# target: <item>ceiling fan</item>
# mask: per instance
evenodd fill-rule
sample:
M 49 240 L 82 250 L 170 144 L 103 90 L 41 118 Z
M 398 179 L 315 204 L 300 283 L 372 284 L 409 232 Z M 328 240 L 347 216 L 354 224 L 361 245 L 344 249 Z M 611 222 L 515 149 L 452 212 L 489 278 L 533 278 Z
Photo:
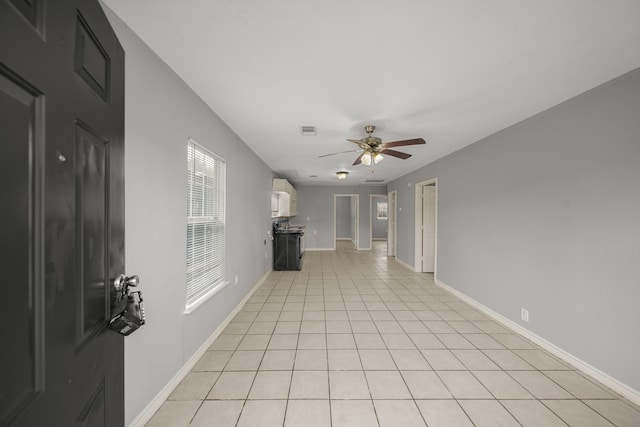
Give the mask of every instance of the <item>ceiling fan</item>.
M 425 139 L 419 138 L 382 143 L 381 139 L 371 135 L 375 130 L 375 125 L 367 125 L 364 128 L 368 136 L 361 139 L 347 139 L 347 141 L 357 144 L 359 149 L 350 150 L 318 156 L 321 158 L 350 152 L 356 152 L 362 150 L 362 153 L 355 159 L 353 166 L 361 164 L 367 165 L 376 164 L 383 160 L 383 154 L 402 159 L 407 159 L 412 155 L 405 153 L 390 149 L 392 147 L 425 144 Z

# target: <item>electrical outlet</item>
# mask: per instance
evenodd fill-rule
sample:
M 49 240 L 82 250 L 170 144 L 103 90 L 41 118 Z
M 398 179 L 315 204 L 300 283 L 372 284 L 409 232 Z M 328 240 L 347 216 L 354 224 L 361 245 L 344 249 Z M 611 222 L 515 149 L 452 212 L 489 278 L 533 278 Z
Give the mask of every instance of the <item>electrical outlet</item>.
M 265 259 L 267 259 L 268 258 L 267 251 L 265 251 L 264 254 Z
M 239 276 L 237 273 L 235 276 L 235 284 L 236 286 L 239 282 Z
M 521 308 L 521 319 L 526 322 L 529 322 L 529 313 L 527 309 L 523 308 Z

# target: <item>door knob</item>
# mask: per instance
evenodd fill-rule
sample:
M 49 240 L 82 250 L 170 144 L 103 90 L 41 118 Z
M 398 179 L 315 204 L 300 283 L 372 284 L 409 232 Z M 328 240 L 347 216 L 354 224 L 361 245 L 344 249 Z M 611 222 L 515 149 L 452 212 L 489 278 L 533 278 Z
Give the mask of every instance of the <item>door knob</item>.
M 120 274 L 114 281 L 114 287 L 116 291 L 121 291 L 125 288 L 125 284 L 128 287 L 134 287 L 138 286 L 139 282 L 139 278 L 136 274 L 127 278 L 124 274 Z

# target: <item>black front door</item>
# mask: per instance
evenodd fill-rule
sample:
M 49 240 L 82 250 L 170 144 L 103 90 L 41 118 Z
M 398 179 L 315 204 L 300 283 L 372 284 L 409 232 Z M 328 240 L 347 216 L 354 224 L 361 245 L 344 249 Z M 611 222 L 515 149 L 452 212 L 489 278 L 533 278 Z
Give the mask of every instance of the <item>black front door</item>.
M 0 177 L 2 201 L 0 208 L 2 284 L 0 386 L 0 426 L 123 426 L 124 420 L 123 337 L 106 328 L 114 296 L 113 280 L 124 268 L 124 53 L 97 0 L 0 0 Z

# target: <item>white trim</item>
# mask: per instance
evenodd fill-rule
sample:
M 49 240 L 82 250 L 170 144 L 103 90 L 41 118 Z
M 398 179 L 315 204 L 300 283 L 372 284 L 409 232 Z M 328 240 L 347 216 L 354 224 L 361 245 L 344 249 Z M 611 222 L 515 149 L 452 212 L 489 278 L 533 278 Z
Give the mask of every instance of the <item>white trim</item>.
M 137 416 L 129 425 L 129 427 L 142 427 L 147 423 L 180 383 L 188 374 L 213 343 L 238 313 L 255 292 L 265 281 L 272 271 L 270 268 L 229 314 L 218 327 L 190 358 L 174 376 Z
M 414 202 L 415 214 L 415 222 L 414 241 L 415 245 L 414 254 L 414 272 L 422 272 L 422 262 L 421 258 L 422 252 L 422 233 L 421 229 L 422 221 L 422 187 L 431 184 L 435 184 L 435 227 L 434 260 L 434 277 L 437 277 L 437 259 L 438 225 L 438 178 L 436 177 L 415 184 L 415 198 Z
M 385 241 L 388 239 L 386 238 L 372 238 L 373 241 Z
M 348 237 L 346 238 L 338 238 L 337 236 L 336 240 L 341 240 L 342 242 L 342 240 L 346 241 L 350 241 L 355 243 L 353 239 Z
M 435 278 L 435 283 L 442 288 L 448 291 L 503 325 L 528 339 L 547 351 L 579 370 L 595 379 L 615 392 L 623 396 L 637 405 L 640 405 L 640 391 L 636 390 L 596 368 L 525 328 L 515 322 L 496 312 L 454 288 Z
M 414 271 L 414 267 L 403 261 L 397 257 L 395 257 L 396 262 L 397 262 L 404 267 L 412 271 L 412 272 Z
M 330 248 L 305 248 L 305 252 L 308 251 L 334 251 L 337 249 L 334 247 Z

